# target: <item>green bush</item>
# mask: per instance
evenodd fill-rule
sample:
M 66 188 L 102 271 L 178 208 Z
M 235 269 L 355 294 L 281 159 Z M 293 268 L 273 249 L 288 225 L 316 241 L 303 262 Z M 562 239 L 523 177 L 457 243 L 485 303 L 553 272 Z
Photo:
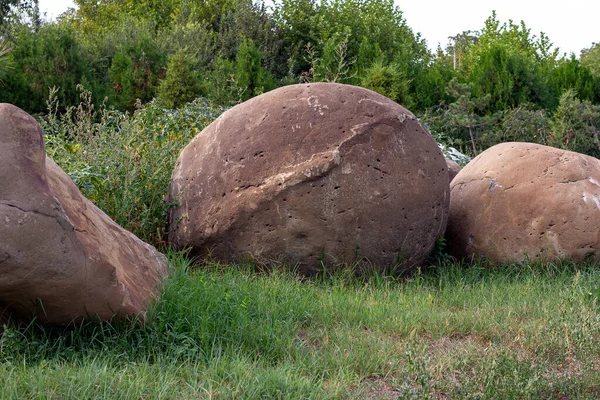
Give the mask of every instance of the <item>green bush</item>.
M 583 65 L 576 59 L 574 55 L 570 57 L 559 60 L 556 66 L 552 71 L 551 77 L 556 98 L 558 103 L 562 94 L 569 89 L 573 89 L 581 100 L 596 101 L 600 100 L 600 77 L 595 77 L 587 66 Z
M 213 108 L 202 98 L 188 104 L 177 110 L 165 109 L 152 102 L 135 111 L 132 115 L 103 108 L 95 111 L 89 92 L 83 91 L 80 106 L 69 108 L 64 115 L 57 116 L 54 101 L 50 101 L 51 111 L 49 118 L 42 122 L 49 155 L 65 170 L 91 200 L 119 224 L 142 239 L 160 248 L 165 245 L 167 204 L 165 198 L 176 159 L 184 146 L 224 110 Z
M 139 42 L 120 48 L 114 56 L 110 67 L 109 74 L 112 90 L 112 102 L 120 108 L 132 111 L 138 99 L 143 103 L 149 102 L 155 95 L 158 82 L 164 75 L 164 54 L 160 53 L 156 44 L 151 38 L 145 37 Z
M 173 55 L 182 49 L 185 49 L 194 70 L 201 71 L 205 71 L 214 60 L 215 54 L 214 35 L 203 24 L 196 22 L 183 22 L 174 26 L 170 29 L 159 32 L 157 39 L 162 52 Z
M 552 129 L 551 143 L 553 146 L 595 156 L 600 158 L 600 141 L 598 137 L 600 133 L 600 106 L 593 105 L 588 101 L 582 101 L 577 98 L 577 93 L 571 89 L 564 92 L 560 98 L 559 105 L 550 124 Z
M 158 90 L 158 97 L 162 100 L 165 107 L 170 108 L 177 108 L 199 96 L 201 89 L 201 85 L 198 75 L 192 69 L 192 63 L 191 58 L 187 53 L 185 49 L 181 49 L 172 56 L 167 67 L 166 77 L 160 82 Z
M 210 100 L 214 103 L 219 105 L 228 106 L 234 105 L 242 101 L 245 89 L 240 85 L 236 77 L 236 66 L 234 62 L 218 56 L 214 61 L 211 69 L 206 75 L 203 84 L 204 90 Z
M 506 142 L 527 142 L 536 143 L 544 145 L 550 145 L 551 130 L 550 129 L 550 118 L 548 114 L 545 110 L 536 109 L 532 104 L 524 104 L 517 107 L 498 114 L 494 124 L 487 130 L 482 138 L 482 147 L 487 148 L 499 143 Z
M 360 85 L 379 93 L 387 97 L 408 108 L 412 107 L 412 99 L 409 92 L 410 82 L 400 70 L 393 64 L 385 65 L 380 61 L 376 61 L 371 67 L 367 68 L 361 80 Z
M 236 75 L 237 81 L 241 89 L 243 89 L 242 95 L 242 99 L 246 100 L 259 94 L 266 92 L 275 88 L 276 84 L 273 78 L 262 64 L 263 58 L 262 52 L 258 49 L 252 40 L 248 39 L 244 39 L 238 49 L 236 60 Z
M 15 43 L 11 44 L 12 50 L 8 55 L 8 63 L 5 67 L 6 75 L 3 80 L 3 87 L 0 93 L 0 101 L 14 104 L 32 113 L 40 113 L 44 110 L 50 87 L 58 87 L 56 95 L 62 105 L 76 104 L 78 100 L 77 84 L 83 84 L 90 89 L 94 84 L 91 72 L 84 60 L 83 51 L 76 39 L 76 35 L 72 28 L 65 24 L 45 24 L 37 31 L 25 25 L 19 27 L 16 31 Z

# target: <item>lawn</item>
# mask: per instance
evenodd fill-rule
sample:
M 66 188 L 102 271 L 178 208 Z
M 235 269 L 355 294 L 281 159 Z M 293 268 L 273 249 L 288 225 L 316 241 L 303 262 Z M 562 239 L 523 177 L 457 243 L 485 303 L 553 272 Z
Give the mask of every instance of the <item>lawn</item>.
M 171 253 L 172 278 L 152 310 L 147 323 L 84 324 L 69 328 L 43 328 L 35 324 L 18 329 L 8 328 L 0 337 L 0 385 L 2 398 L 69 399 L 167 399 L 340 398 L 375 399 L 418 398 L 448 399 L 467 398 L 552 398 L 561 399 L 600 397 L 600 270 L 594 264 L 564 264 L 493 266 L 444 263 L 399 278 L 376 274 L 358 277 L 346 272 L 303 279 L 290 272 L 258 272 L 250 265 L 192 264 L 183 254 Z

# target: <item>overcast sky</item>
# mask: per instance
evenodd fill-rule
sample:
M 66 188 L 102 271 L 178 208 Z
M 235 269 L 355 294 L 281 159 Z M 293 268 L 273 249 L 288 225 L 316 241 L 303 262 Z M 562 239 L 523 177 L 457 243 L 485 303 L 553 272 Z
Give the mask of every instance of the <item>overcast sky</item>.
M 600 42 L 600 0 L 571 0 L 563 2 L 543 0 L 507 0 L 497 1 L 475 0 L 396 0 L 396 3 L 404 13 L 405 19 L 414 32 L 420 32 L 433 51 L 439 42 L 444 48 L 448 42 L 448 37 L 467 30 L 481 30 L 487 17 L 495 10 L 500 21 L 505 23 L 510 19 L 516 22 L 524 21 L 533 34 L 539 36 L 540 31 L 546 33 L 552 42 L 564 53 L 574 52 L 577 56 L 583 48 L 590 47 L 593 42 Z M 55 17 L 74 4 L 72 0 L 39 0 L 41 12 L 47 12 L 48 17 Z
M 561 2 L 544 0 L 507 0 L 497 1 L 473 0 L 395 0 L 397 4 L 403 12 L 409 26 L 416 32 L 421 32 L 423 38 L 427 40 L 430 48 L 435 49 L 440 42 L 444 48 L 448 41 L 448 37 L 466 30 L 481 30 L 486 19 L 496 10 L 498 19 L 503 23 L 511 19 L 517 23 L 523 20 L 532 33 L 539 37 L 539 32 L 544 32 L 562 53 L 574 52 L 577 56 L 583 48 L 590 47 L 593 42 L 600 43 L 600 0 L 570 0 Z

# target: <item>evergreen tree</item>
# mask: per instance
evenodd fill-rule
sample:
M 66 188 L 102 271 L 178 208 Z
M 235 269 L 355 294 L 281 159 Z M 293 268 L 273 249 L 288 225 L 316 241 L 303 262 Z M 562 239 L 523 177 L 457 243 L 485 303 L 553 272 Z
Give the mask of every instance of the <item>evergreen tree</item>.
M 447 87 L 448 95 L 456 99 L 447 109 L 445 117 L 448 125 L 467 130 L 468 132 L 474 156 L 478 155 L 478 151 L 475 137 L 477 129 L 490 123 L 489 116 L 482 116 L 477 113 L 486 108 L 490 100 L 491 96 L 488 94 L 483 97 L 476 97 L 472 95 L 472 88 L 470 84 L 461 84 L 454 78 Z
M 251 39 L 244 39 L 238 49 L 236 60 L 236 77 L 238 85 L 243 89 L 242 99 L 244 100 L 275 88 L 275 82 L 266 69 L 262 66 L 262 54 Z
M 177 108 L 188 102 L 193 100 L 201 93 L 201 86 L 197 75 L 192 69 L 192 65 L 191 60 L 185 49 L 179 49 L 170 59 L 168 64 L 165 78 L 160 82 L 158 90 L 158 95 L 161 99 L 167 108 Z

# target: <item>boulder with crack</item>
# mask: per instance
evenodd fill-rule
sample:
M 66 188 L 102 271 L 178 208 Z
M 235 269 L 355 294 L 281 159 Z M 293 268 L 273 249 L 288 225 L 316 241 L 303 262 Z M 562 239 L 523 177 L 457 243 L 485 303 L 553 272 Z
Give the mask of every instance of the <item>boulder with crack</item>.
M 449 198 L 448 174 L 445 159 L 435 141 L 408 110 L 375 92 L 349 85 L 319 83 L 287 86 L 254 98 L 227 111 L 190 142 L 179 157 L 172 178 L 169 197 L 177 206 L 171 209 L 169 216 L 171 242 L 180 247 L 192 247 L 196 255 L 213 257 L 228 262 L 252 259 L 264 264 L 281 262 L 298 268 L 301 273 L 311 273 L 326 265 L 353 264 L 358 268 L 389 268 L 408 269 L 422 264 L 431 252 L 436 241 L 445 231 Z
M 134 317 L 145 312 L 150 300 L 158 295 L 161 282 L 167 273 L 166 260 L 158 251 L 119 226 L 83 196 L 70 178 L 50 159 L 46 157 L 41 128 L 33 118 L 20 109 L 9 104 L 0 104 L 0 314 L 5 310 L 10 310 L 25 318 L 35 317 L 40 321 L 58 324 L 67 324 L 85 317 L 108 320 L 116 316 Z

